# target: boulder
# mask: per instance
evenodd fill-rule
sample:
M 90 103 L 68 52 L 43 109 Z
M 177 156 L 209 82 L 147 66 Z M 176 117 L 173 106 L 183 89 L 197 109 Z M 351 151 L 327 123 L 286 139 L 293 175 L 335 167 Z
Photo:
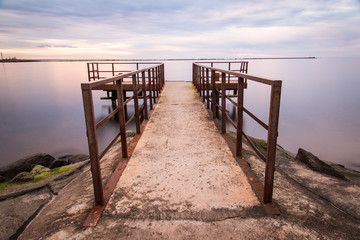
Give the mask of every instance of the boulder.
M 53 161 L 49 167 L 51 169 L 53 169 L 59 167 L 65 166 L 69 164 L 68 160 L 56 160 L 54 161 Z
M 50 172 L 50 169 L 41 165 L 36 165 L 31 171 L 30 173 L 34 175 L 35 175 L 45 172 Z
M 21 183 L 33 180 L 34 178 L 34 174 L 33 174 L 29 172 L 21 172 L 17 174 L 11 181 L 13 183 Z
M 9 180 L 15 177 L 18 173 L 23 172 L 30 172 L 33 168 L 33 167 L 37 165 L 41 165 L 47 167 L 49 167 L 51 163 L 55 160 L 55 158 L 48 154 L 44 153 L 38 153 L 23 158 L 15 162 L 4 167 L 0 168 L 0 175 Z
M 72 164 L 84 161 L 89 159 L 89 155 L 83 154 L 77 154 L 73 155 L 66 155 L 60 156 L 58 160 L 64 160 L 68 161 L 68 164 Z
M 316 171 L 322 173 L 339 178 L 345 180 L 347 180 L 343 174 L 339 172 L 329 165 L 323 161 L 318 158 L 318 157 L 307 151 L 301 148 L 300 147 L 296 156 L 295 160 L 300 161 L 306 164 L 307 166 Z

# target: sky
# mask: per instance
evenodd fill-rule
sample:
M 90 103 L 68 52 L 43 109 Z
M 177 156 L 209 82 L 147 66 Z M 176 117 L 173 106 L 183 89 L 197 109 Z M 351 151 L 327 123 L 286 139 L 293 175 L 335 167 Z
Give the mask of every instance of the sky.
M 360 0 L 255 0 L 249 1 L 233 0 L 96 0 L 0 0 L 0 50 L 5 57 L 41 59 L 63 59 L 67 58 L 78 59 L 95 59 L 182 58 L 231 58 L 254 57 L 360 57 Z

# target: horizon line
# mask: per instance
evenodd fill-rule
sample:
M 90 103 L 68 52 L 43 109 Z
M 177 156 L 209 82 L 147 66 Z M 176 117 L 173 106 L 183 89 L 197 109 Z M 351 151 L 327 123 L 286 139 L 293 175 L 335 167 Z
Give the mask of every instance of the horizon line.
M 191 60 L 195 61 L 218 60 L 218 61 L 233 60 L 273 60 L 290 59 L 288 60 L 297 59 L 317 59 L 317 57 L 311 56 L 309 57 L 253 57 L 231 58 L 144 58 L 122 59 L 115 59 L 117 58 L 109 59 L 96 59 L 92 58 L 86 59 L 85 58 L 79 59 L 55 59 L 57 58 L 51 59 L 11 59 L 7 60 L 7 59 L 0 60 L 0 62 L 73 62 L 96 61 L 191 61 Z

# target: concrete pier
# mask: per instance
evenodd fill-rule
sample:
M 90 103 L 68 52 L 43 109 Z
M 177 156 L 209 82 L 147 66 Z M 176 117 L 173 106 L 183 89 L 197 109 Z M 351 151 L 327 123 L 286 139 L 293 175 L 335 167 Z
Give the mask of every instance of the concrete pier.
M 68 185 L 47 205 L 38 213 L 18 239 L 237 239 L 312 239 L 338 237 L 342 239 L 349 239 L 359 231 L 358 222 L 293 181 L 289 181 L 289 177 L 280 171 L 277 175 L 276 197 L 281 203 L 282 216 L 273 216 L 268 214 L 253 192 L 247 179 L 199 98 L 196 96 L 191 84 L 187 82 L 167 82 L 161 97 L 123 173 L 96 227 L 81 227 L 94 204 L 90 170 L 86 168 L 77 178 Z M 104 157 L 101 163 L 103 179 L 106 182 L 121 153 L 121 146 L 117 143 Z M 251 165 L 261 177 L 265 164 L 253 154 L 249 147 L 245 146 L 245 150 Z M 326 214 L 322 218 L 319 213 Z

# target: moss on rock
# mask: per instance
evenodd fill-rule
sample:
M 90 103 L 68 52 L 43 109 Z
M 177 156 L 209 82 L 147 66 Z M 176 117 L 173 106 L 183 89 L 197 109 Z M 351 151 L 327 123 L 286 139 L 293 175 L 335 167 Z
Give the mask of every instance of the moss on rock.
M 31 173 L 35 175 L 45 172 L 50 172 L 50 169 L 41 165 L 37 165 L 31 170 L 30 174 Z
M 29 172 L 22 172 L 18 173 L 10 182 L 13 183 L 24 183 L 30 181 L 34 179 L 34 174 L 33 174 Z

